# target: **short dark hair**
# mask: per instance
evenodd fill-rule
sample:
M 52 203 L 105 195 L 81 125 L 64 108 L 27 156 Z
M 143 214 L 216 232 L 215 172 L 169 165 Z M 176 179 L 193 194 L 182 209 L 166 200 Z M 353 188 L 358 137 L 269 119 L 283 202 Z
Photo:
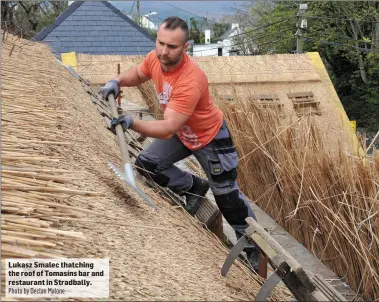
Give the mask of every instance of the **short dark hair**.
M 189 31 L 187 23 L 182 19 L 178 17 L 173 16 L 165 19 L 162 23 L 163 26 L 163 24 L 165 25 L 164 28 L 167 29 L 175 30 L 176 29 L 179 27 L 182 29 L 185 34 L 185 41 L 186 43 L 189 39 Z

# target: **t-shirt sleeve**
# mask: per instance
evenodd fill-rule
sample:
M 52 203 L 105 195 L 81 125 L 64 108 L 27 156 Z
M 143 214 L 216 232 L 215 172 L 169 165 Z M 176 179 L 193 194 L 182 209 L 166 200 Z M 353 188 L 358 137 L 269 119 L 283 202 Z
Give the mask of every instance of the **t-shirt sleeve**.
M 151 51 L 144 59 L 142 63 L 140 65 L 140 69 L 143 74 L 151 78 L 151 70 L 153 59 L 154 51 Z
M 196 107 L 201 95 L 201 91 L 197 86 L 193 85 L 185 85 L 176 88 L 173 92 L 168 103 L 167 107 L 176 111 L 177 112 L 182 113 L 189 116 L 192 114 Z

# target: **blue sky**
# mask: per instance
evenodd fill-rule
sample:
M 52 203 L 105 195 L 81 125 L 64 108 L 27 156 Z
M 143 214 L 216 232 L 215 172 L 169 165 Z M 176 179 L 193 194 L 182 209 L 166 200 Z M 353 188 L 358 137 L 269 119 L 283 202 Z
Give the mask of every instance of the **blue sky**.
M 207 15 L 209 19 L 218 21 L 223 15 L 229 14 L 234 12 L 234 8 L 238 7 L 243 1 L 144 1 L 140 0 L 140 8 L 141 14 L 146 14 L 153 11 L 159 14 L 150 17 L 155 24 L 158 20 L 159 17 L 160 21 L 169 16 L 175 15 L 183 18 L 184 19 L 197 16 L 203 17 Z M 135 12 L 135 4 L 133 8 L 134 1 L 110 1 L 112 5 L 113 5 L 122 11 L 129 13 L 131 9 Z

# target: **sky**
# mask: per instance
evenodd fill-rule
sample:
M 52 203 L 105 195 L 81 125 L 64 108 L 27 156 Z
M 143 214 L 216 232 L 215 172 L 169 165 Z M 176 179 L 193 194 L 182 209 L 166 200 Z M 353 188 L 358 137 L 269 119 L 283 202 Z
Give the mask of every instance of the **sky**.
M 157 21 L 161 21 L 167 17 L 175 15 L 185 19 L 192 17 L 204 17 L 206 16 L 211 20 L 219 21 L 221 17 L 234 12 L 234 9 L 241 5 L 242 1 L 148 1 L 140 0 L 140 8 L 141 14 L 147 14 L 151 12 L 157 12 L 157 14 L 150 17 L 153 23 L 157 23 Z M 133 6 L 134 1 L 110 1 L 112 5 L 124 12 L 129 13 L 133 7 L 133 11 L 135 13 L 136 5 Z

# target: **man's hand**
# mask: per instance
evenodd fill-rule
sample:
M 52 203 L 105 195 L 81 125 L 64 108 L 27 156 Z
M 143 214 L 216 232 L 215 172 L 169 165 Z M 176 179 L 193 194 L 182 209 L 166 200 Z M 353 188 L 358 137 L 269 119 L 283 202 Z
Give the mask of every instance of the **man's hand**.
M 104 98 L 107 99 L 110 94 L 114 94 L 114 97 L 117 98 L 120 92 L 119 83 L 117 80 L 113 79 L 113 80 L 108 81 L 105 86 L 102 87 L 100 91 Z
M 112 119 L 111 124 L 111 131 L 115 133 L 115 127 L 120 124 L 121 124 L 122 127 L 124 131 L 125 131 L 131 127 L 133 125 L 134 121 L 132 117 L 128 115 L 120 115 L 117 119 L 115 118 Z

